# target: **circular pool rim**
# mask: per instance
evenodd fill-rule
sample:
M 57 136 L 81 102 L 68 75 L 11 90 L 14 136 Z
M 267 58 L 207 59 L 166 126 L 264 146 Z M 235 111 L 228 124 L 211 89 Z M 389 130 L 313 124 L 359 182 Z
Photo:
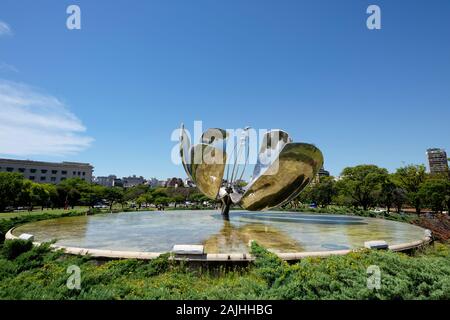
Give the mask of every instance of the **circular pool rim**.
M 86 248 L 51 244 L 50 247 L 54 250 L 63 250 L 66 254 L 77 255 L 88 255 L 94 258 L 117 259 L 132 259 L 149 260 L 154 259 L 163 254 L 170 253 L 173 251 L 156 252 L 138 251 L 128 251 Z M 173 259 L 217 262 L 234 261 L 251 261 L 255 259 L 250 253 L 209 253 L 205 252 L 202 254 L 174 254 Z M 365 248 L 354 248 L 354 249 L 319 251 L 313 251 L 291 252 L 286 253 L 272 252 L 280 258 L 287 261 L 293 261 L 308 257 L 325 257 L 333 255 L 344 255 L 353 252 L 359 251 Z M 424 232 L 422 239 L 388 246 L 388 250 L 399 252 L 419 248 L 431 242 L 432 240 L 430 232 L 422 228 Z M 12 233 L 19 225 L 8 231 L 5 236 L 5 240 L 11 240 L 20 238 Z M 33 245 L 38 246 L 43 243 L 33 241 Z M 335 215 L 331 214 L 331 216 L 337 216 L 342 217 L 342 215 Z

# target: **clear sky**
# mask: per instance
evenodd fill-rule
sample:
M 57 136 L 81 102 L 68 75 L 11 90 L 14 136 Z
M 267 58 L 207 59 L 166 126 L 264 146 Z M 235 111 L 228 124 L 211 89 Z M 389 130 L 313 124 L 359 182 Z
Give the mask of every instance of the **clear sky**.
M 133 174 L 153 177 L 185 176 L 181 167 L 171 163 L 170 153 L 175 143 L 170 140 L 171 132 L 183 122 L 192 129 L 194 120 L 202 120 L 205 127 L 240 128 L 248 125 L 257 128 L 283 128 L 296 140 L 315 144 L 324 152 L 325 168 L 337 176 L 344 167 L 364 163 L 372 163 L 392 170 L 404 164 L 426 162 L 425 150 L 429 147 L 450 148 L 450 0 L 386 1 L 250 0 L 50 1 L 0 0 L 0 157 L 41 160 L 91 162 L 95 167 L 95 175 L 115 174 L 122 176 Z M 81 30 L 68 30 L 66 9 L 71 3 L 81 7 Z M 368 30 L 366 9 L 371 3 L 381 7 L 381 30 Z

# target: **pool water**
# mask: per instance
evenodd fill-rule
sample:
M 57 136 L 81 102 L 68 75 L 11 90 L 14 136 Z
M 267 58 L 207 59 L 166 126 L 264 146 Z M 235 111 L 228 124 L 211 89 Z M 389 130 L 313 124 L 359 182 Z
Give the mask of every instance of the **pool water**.
M 245 253 L 249 250 L 248 245 L 251 240 L 255 240 L 263 246 L 276 252 L 324 251 L 350 249 L 363 247 L 366 240 L 385 240 L 390 245 L 405 243 L 423 239 L 425 229 L 409 224 L 380 219 L 338 215 L 327 215 L 279 212 L 261 212 L 231 211 L 229 221 L 224 221 L 218 211 L 164 211 L 130 212 L 61 218 L 25 224 L 13 230 L 13 234 L 17 236 L 23 233 L 29 233 L 35 235 L 35 241 L 44 242 L 55 240 L 58 245 L 96 249 L 128 251 L 163 252 L 171 250 L 175 244 L 204 244 L 206 253 Z

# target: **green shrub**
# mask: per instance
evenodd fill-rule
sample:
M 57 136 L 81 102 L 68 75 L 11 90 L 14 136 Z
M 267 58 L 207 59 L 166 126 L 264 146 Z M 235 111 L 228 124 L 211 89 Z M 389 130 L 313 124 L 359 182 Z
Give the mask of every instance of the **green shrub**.
M 31 249 L 33 245 L 31 241 L 17 239 L 15 240 L 7 240 L 3 245 L 2 251 L 2 255 L 8 259 L 8 260 L 12 260 Z
M 147 264 L 144 266 L 143 275 L 146 276 L 154 276 L 165 272 L 168 271 L 171 264 L 169 260 L 170 255 L 169 253 L 161 255 L 157 258 L 152 260 Z
M 413 256 L 387 251 L 377 251 L 363 250 L 343 256 L 333 256 L 326 258 L 307 258 L 293 264 L 288 264 L 256 243 L 252 243 L 251 250 L 256 259 L 249 267 L 236 269 L 218 268 L 197 268 L 171 260 L 168 255 L 163 255 L 156 259 L 148 261 L 129 259 L 106 261 L 98 261 L 88 256 L 73 256 L 50 251 L 49 245 L 34 247 L 10 260 L 6 256 L 0 255 L 0 299 L 213 299 L 388 299 L 450 299 L 450 246 L 446 244 L 438 244 L 417 252 Z M 81 290 L 71 290 L 67 288 L 66 283 L 69 276 L 66 269 L 73 264 L 81 268 Z M 377 265 L 381 271 L 381 288 L 372 290 L 367 288 L 367 268 L 371 265 Z M 8 240 L 3 247 L 12 247 Z
M 47 254 L 50 253 L 50 244 L 40 244 L 42 245 L 32 247 L 31 249 L 19 255 L 15 260 L 19 272 L 26 271 L 24 270 L 29 270 L 43 266 L 46 259 L 50 258 L 54 259 L 55 255 L 50 255 L 47 258 Z
M 306 258 L 292 265 L 283 262 L 274 255 L 255 244 L 252 247 L 252 252 L 256 257 L 254 273 L 263 278 L 268 284 L 267 294 L 269 298 L 284 299 L 422 299 L 450 299 L 450 254 L 448 245 L 437 244 L 436 248 L 429 248 L 415 257 L 411 257 L 404 254 L 387 251 L 364 250 L 342 256 L 332 256 L 325 258 Z M 367 289 L 367 268 L 372 265 L 379 266 L 381 273 L 381 289 Z
M 268 251 L 253 241 L 251 244 L 251 252 L 256 258 L 254 264 L 256 268 L 255 270 L 256 274 L 264 279 L 271 286 L 275 281 L 280 279 L 284 276 L 287 269 L 287 263 L 283 261 L 274 254 Z

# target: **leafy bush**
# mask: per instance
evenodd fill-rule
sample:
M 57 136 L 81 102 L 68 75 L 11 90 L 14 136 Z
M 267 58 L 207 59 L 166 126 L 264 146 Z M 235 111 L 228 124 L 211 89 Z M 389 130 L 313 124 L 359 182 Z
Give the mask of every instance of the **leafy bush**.
M 51 260 L 58 255 L 57 254 L 53 255 L 49 254 L 50 252 L 50 244 L 41 244 L 43 245 L 33 247 L 18 256 L 15 260 L 17 267 L 18 272 L 22 272 L 22 271 L 34 269 L 43 266 L 46 260 Z M 10 241 L 6 241 L 7 244 Z M 17 241 L 16 239 L 12 241 Z
M 12 260 L 31 249 L 33 245 L 31 241 L 16 239 L 18 240 L 7 240 L 3 245 L 2 251 L 2 255 L 6 257 L 8 260 Z
M 256 257 L 255 266 L 255 273 L 259 276 L 263 278 L 269 285 L 273 285 L 275 281 L 283 278 L 287 269 L 287 263 L 279 258 L 274 254 L 268 251 L 262 247 L 258 245 L 254 240 L 251 244 L 251 250 L 252 254 Z
M 255 272 L 267 281 L 269 288 L 267 292 L 269 298 L 284 299 L 446 299 L 450 298 L 450 248 L 438 244 L 436 249 L 429 249 L 417 257 L 410 257 L 404 254 L 385 251 L 364 250 L 343 256 L 333 256 L 326 258 L 307 258 L 293 265 L 286 264 L 273 255 L 256 245 L 252 247 L 254 253 L 257 257 Z M 381 286 L 379 290 L 367 288 L 367 268 L 372 265 L 379 266 L 381 273 Z
M 364 250 L 343 256 L 334 256 L 326 258 L 307 258 L 293 264 L 288 264 L 256 243 L 252 243 L 251 250 L 256 259 L 250 267 L 230 269 L 225 268 L 201 269 L 170 260 L 167 254 L 150 261 L 132 259 L 114 260 L 105 262 L 96 260 L 87 256 L 72 256 L 50 251 L 48 245 L 34 247 L 9 260 L 7 252 L 12 245 L 6 240 L 0 256 L 0 299 L 450 299 L 450 245 L 437 243 L 430 248 L 417 251 L 413 256 L 387 251 L 376 251 Z M 71 290 L 67 288 L 66 283 L 69 276 L 66 269 L 72 265 L 80 266 L 81 274 L 81 290 Z M 381 288 L 372 290 L 367 288 L 367 268 L 371 265 L 377 265 L 381 271 Z

